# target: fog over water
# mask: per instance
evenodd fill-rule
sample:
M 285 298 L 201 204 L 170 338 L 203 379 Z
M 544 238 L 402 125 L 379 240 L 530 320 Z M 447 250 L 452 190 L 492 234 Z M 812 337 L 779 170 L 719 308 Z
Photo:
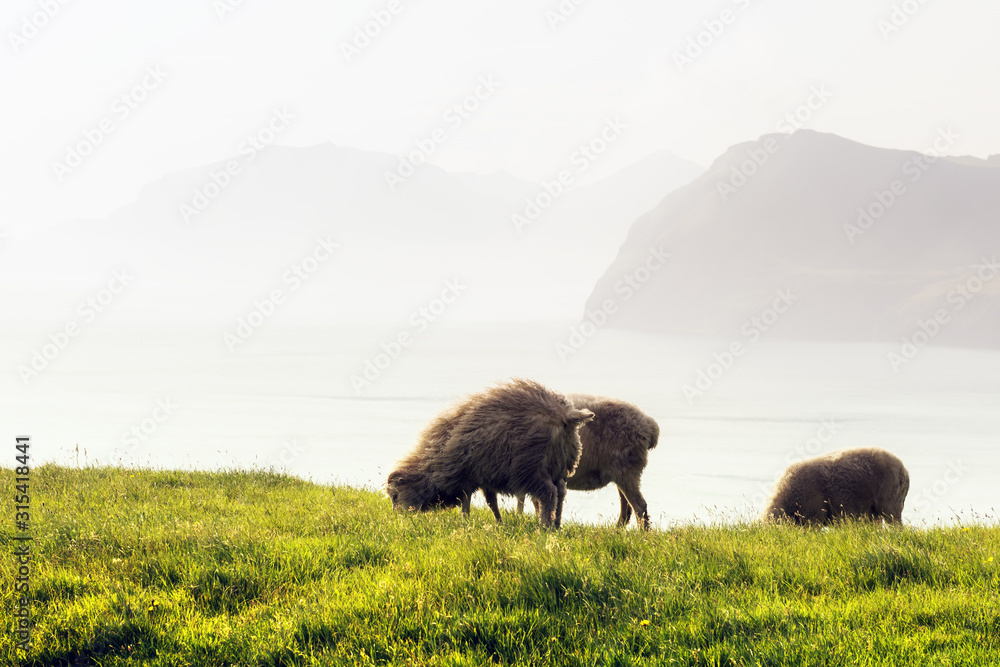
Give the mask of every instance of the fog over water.
M 378 360 L 379 342 L 393 339 L 393 327 L 262 329 L 234 355 L 221 342 L 190 333 L 101 331 L 76 341 L 26 395 L 16 377 L 0 383 L 0 397 L 25 430 L 33 434 L 37 459 L 67 464 L 120 463 L 130 466 L 195 469 L 271 467 L 322 483 L 342 483 L 380 490 L 394 463 L 412 447 L 422 426 L 453 399 L 504 377 L 527 375 L 560 390 L 604 393 L 633 401 L 659 421 L 662 435 L 643 476 L 642 488 L 656 523 L 749 520 L 761 512 L 776 476 L 792 461 L 834 449 L 875 445 L 895 451 L 908 465 L 912 483 L 903 519 L 912 524 L 996 519 L 996 472 L 1000 457 L 994 442 L 1000 419 L 995 409 L 1000 373 L 1000 356 L 992 352 L 925 348 L 911 367 L 892 372 L 885 345 L 765 341 L 753 345 L 698 396 L 683 388 L 698 386 L 699 372 L 718 374 L 718 356 L 730 342 L 600 330 L 563 362 L 556 346 L 569 340 L 570 325 L 559 323 L 509 324 L 455 324 L 429 329 L 360 391 L 351 385 L 351 376 L 364 377 L 365 360 Z M 568 492 L 566 513 L 574 521 L 601 522 L 617 519 L 617 493 L 608 488 L 594 493 Z M 15 362 L 5 350 L 3 364 Z

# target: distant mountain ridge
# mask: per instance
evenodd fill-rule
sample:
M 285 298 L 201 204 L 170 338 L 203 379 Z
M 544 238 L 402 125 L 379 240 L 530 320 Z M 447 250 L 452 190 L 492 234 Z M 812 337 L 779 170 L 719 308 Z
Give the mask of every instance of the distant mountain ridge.
M 70 221 L 42 232 L 9 238 L 0 270 L 0 295 L 10 307 L 3 313 L 13 322 L 29 318 L 58 323 L 78 301 L 107 281 L 112 271 L 127 268 L 137 277 L 107 316 L 181 322 L 189 318 L 227 323 L 240 316 L 255 299 L 282 283 L 282 277 L 322 239 L 338 242 L 340 248 L 281 312 L 280 320 L 331 323 L 371 319 L 400 320 L 442 288 L 443 280 L 462 278 L 471 284 L 451 315 L 479 319 L 528 319 L 555 315 L 569 318 L 620 245 L 631 222 L 671 190 L 703 172 L 701 167 L 661 152 L 613 177 L 563 193 L 525 234 L 517 234 L 510 217 L 543 187 L 507 174 L 451 173 L 432 164 L 420 165 L 391 191 L 383 175 L 398 166 L 397 156 L 327 144 L 305 147 L 267 146 L 251 157 L 240 155 L 208 165 L 170 173 L 144 187 L 136 199 L 102 219 Z
M 671 193 L 653 210 L 637 219 L 613 263 L 596 285 L 585 307 L 590 312 L 616 296 L 615 285 L 642 265 L 651 248 L 661 248 L 672 256 L 611 319 L 610 326 L 651 331 L 697 333 L 742 338 L 740 331 L 756 315 L 767 310 L 778 290 L 792 290 L 795 304 L 770 327 L 768 335 L 801 339 L 856 341 L 901 341 L 915 337 L 949 345 L 1000 348 L 1000 168 L 1000 158 L 935 157 L 916 152 L 875 148 L 834 135 L 802 130 L 788 135 L 774 134 L 731 147 L 698 178 Z M 954 137 L 944 128 L 935 139 L 937 148 L 949 148 Z

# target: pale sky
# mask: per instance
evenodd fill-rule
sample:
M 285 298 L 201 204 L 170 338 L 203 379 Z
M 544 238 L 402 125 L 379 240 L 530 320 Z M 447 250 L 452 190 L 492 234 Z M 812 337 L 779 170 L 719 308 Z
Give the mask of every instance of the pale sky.
M 1000 152 L 1000 4 L 994 0 L 884 1 L 723 0 L 685 3 L 654 1 L 403 0 L 347 3 L 312 0 L 174 0 L 168 4 L 118 0 L 7 0 L 0 14 L 0 88 L 4 95 L 0 169 L 0 231 L 105 214 L 135 199 L 143 186 L 174 170 L 199 166 L 235 155 L 248 134 L 262 129 L 277 107 L 295 116 L 275 142 L 302 147 L 325 142 L 394 154 L 406 153 L 440 126 L 447 132 L 429 161 L 449 170 L 506 171 L 533 181 L 546 178 L 563 167 L 579 145 L 594 138 L 608 119 L 618 118 L 628 127 L 591 173 L 595 176 L 612 173 L 656 151 L 666 150 L 706 166 L 730 145 L 775 131 L 784 116 L 813 101 L 802 125 L 878 146 L 921 150 L 930 145 L 938 129 L 950 125 L 961 137 L 953 152 L 983 157 Z M 52 170 L 70 146 L 92 136 L 106 117 L 113 129 L 61 183 Z M 476 91 L 483 77 L 497 84 L 459 124 L 445 120 L 448 109 Z M 391 18 L 349 62 L 342 51 L 374 14 Z M 116 99 L 144 81 L 150 84 L 126 117 Z M 681 68 L 676 57 L 700 37 L 703 51 Z M 575 10 L 553 26 L 553 15 L 561 5 Z M 160 81 L 146 76 L 147 67 L 160 72 Z M 51 18 L 41 14 L 50 5 L 59 8 Z

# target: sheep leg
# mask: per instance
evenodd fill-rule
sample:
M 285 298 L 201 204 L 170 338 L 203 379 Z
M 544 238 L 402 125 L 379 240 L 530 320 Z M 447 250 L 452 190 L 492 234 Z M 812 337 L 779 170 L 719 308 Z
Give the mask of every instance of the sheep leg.
M 618 522 L 618 526 L 627 526 L 632 516 L 632 508 L 626 497 L 619 488 L 620 504 L 620 516 Z
M 525 498 L 525 494 L 517 494 L 516 499 L 517 497 L 517 505 L 516 510 L 518 514 L 522 514 L 524 510 Z
M 552 482 L 547 481 L 544 488 L 540 494 L 532 494 L 540 505 L 540 523 L 543 528 L 547 528 L 552 525 L 556 508 L 558 491 Z
M 635 513 L 637 524 L 646 531 L 650 528 L 650 524 L 646 502 L 639 490 L 639 483 L 627 483 L 623 484 L 619 484 L 619 491 L 628 501 Z
M 468 492 L 463 491 L 461 497 L 462 511 L 467 518 L 470 514 L 471 496 Z
M 565 480 L 559 480 L 556 486 L 557 492 L 557 498 L 554 522 L 555 528 L 561 528 L 561 517 L 563 509 L 564 501 L 566 494 L 566 484 Z
M 483 489 L 483 493 L 487 503 L 493 513 L 498 524 L 502 523 L 501 517 L 497 502 L 497 495 L 495 491 Z

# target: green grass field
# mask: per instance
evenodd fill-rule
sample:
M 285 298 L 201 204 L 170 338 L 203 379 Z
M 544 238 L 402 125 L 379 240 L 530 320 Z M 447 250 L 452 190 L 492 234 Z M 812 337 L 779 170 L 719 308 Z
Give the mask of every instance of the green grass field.
M 1000 665 L 1000 528 L 973 525 L 934 529 L 891 529 L 851 523 L 824 530 L 762 525 L 690 526 L 651 532 L 569 524 L 559 531 L 541 532 L 533 517 L 512 517 L 498 527 L 487 510 L 475 510 L 468 521 L 456 510 L 421 515 L 393 513 L 384 495 L 355 489 L 325 487 L 270 473 L 244 472 L 204 473 L 139 471 L 110 468 L 73 469 L 48 465 L 32 470 L 31 648 L 26 654 L 16 650 L 11 619 L 0 638 L 0 663 L 14 665 L 325 665 L 329 664 L 510 665 Z M 4 618 L 12 619 L 15 560 L 8 555 L 1 566 Z M 6 555 L 15 550 L 12 496 L 1 536 Z M 2 474 L 13 487 L 13 470 Z

